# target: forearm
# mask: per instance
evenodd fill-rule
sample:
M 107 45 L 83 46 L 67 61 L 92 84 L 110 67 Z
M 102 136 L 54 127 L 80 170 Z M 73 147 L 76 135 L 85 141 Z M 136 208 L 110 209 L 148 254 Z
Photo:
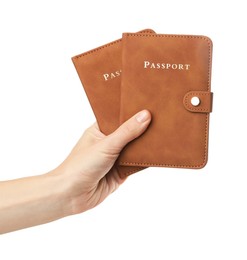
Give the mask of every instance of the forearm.
M 67 182 L 63 180 L 61 175 L 52 173 L 9 181 L 0 182 L 0 234 L 1 234 L 25 228 L 42 224 L 61 218 L 70 214 L 70 202 L 66 195 L 67 187 L 66 188 Z

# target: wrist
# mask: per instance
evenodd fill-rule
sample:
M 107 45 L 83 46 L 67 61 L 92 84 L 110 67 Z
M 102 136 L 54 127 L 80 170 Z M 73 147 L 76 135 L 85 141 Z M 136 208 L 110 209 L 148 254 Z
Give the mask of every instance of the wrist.
M 78 176 L 72 172 L 67 169 L 66 164 L 62 164 L 50 173 L 53 178 L 54 178 L 57 185 L 60 189 L 58 192 L 60 198 L 63 203 L 63 207 L 64 217 L 67 216 L 76 214 L 81 213 L 88 210 L 92 208 L 98 203 L 94 201 L 99 199 L 94 199 L 93 192 L 94 194 L 93 182 L 87 180 L 83 181 L 83 174 Z
M 73 214 L 71 203 L 72 198 L 71 197 L 71 184 L 69 179 L 66 175 L 62 173 L 60 169 L 55 169 L 50 172 L 46 174 L 44 174 L 44 177 L 48 179 L 48 181 L 52 186 L 53 187 L 52 194 L 51 196 L 57 200 L 57 204 L 59 208 L 59 214 L 58 218 L 62 218 Z

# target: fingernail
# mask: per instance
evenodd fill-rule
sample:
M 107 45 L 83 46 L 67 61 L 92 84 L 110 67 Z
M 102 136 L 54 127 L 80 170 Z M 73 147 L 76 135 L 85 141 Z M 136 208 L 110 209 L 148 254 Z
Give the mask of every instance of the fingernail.
M 139 123 L 143 123 L 149 119 L 149 115 L 148 111 L 145 110 L 140 112 L 136 115 L 136 119 Z

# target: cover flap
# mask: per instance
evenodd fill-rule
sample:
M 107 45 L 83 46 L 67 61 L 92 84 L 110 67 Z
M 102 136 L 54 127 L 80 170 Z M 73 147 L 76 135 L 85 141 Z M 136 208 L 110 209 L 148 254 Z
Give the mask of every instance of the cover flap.
M 184 105 L 184 98 L 188 92 L 203 93 L 210 93 L 212 50 L 212 43 L 210 39 L 204 36 L 182 35 L 148 34 L 126 33 L 123 36 L 123 42 L 121 100 L 121 112 L 120 121 L 121 123 L 137 112 L 143 109 L 148 109 L 152 115 L 152 121 L 148 129 L 143 135 L 126 146 L 119 158 L 119 164 L 124 165 L 153 166 L 159 166 L 189 168 L 202 168 L 207 163 L 208 145 L 209 115 L 208 110 L 203 113 L 191 113 Z

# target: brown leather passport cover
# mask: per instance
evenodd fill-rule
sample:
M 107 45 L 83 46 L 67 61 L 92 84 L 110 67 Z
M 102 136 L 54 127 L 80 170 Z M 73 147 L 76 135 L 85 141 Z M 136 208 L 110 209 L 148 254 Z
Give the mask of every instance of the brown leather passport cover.
M 122 41 L 119 39 L 71 58 L 76 69 L 83 86 L 98 123 L 100 129 L 104 134 L 108 135 L 118 128 L 119 124 L 120 108 L 120 93 L 121 79 L 122 57 L 121 59 L 122 51 Z M 142 170 L 143 167 L 118 166 L 119 174 L 122 178 L 135 172 Z M 144 33 L 154 33 L 154 30 L 147 29 L 140 32 Z
M 203 168 L 207 162 L 208 147 L 209 115 L 212 109 L 212 96 L 210 84 L 211 80 L 212 44 L 210 38 L 203 36 L 183 35 L 146 34 L 134 33 L 123 33 L 122 75 L 120 119 L 121 123 L 137 112 L 143 109 L 148 109 L 152 115 L 152 121 L 147 131 L 140 137 L 127 145 L 120 155 L 119 164 L 123 165 L 142 166 L 157 166 L 187 168 Z

